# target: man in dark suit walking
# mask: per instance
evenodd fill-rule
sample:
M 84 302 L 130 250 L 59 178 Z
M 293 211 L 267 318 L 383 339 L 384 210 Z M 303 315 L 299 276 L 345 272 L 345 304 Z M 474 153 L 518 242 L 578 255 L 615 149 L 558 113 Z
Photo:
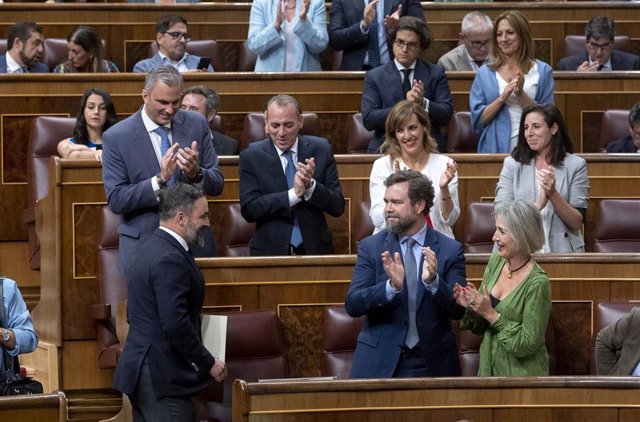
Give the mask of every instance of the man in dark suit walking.
M 385 217 L 387 229 L 360 241 L 357 259 L 345 303 L 346 310 L 352 317 L 365 316 L 365 322 L 358 338 L 351 374 L 353 378 L 422 377 L 433 376 L 460 376 L 456 338 L 449 320 L 462 318 L 465 309 L 457 305 L 453 297 L 453 286 L 457 283 L 466 286 L 465 261 L 462 244 L 428 227 L 425 218 L 433 204 L 434 192 L 431 180 L 413 169 L 392 173 L 385 181 Z
M 200 316 L 204 300 L 205 286 L 203 276 L 190 252 L 190 246 L 203 241 L 203 229 L 209 226 L 208 205 L 205 195 L 197 186 L 181 183 L 177 183 L 161 192 L 158 210 L 160 226 L 139 251 L 126 274 L 128 285 L 127 317 L 129 324 L 129 331 L 122 355 L 118 361 L 113 383 L 115 389 L 128 395 L 132 404 L 134 421 L 168 422 L 173 421 L 194 421 L 195 412 L 191 399 L 215 381 L 222 382 L 228 373 L 225 363 L 211 355 L 202 343 L 200 327 Z
M 368 71 L 366 75 L 361 103 L 363 122 L 366 129 L 375 131 L 375 135 L 368 147 L 369 152 L 377 154 L 384 140 L 385 122 L 392 107 L 398 102 L 406 99 L 422 105 L 428 113 L 432 124 L 433 135 L 438 142 L 439 150 L 445 152 L 446 145 L 439 126 L 447 126 L 453 114 L 453 101 L 444 67 L 424 62 L 418 59 L 420 53 L 428 47 L 431 41 L 431 35 L 426 23 L 416 17 L 406 16 L 400 19 L 391 32 L 391 37 L 395 59 L 387 64 Z
M 265 113 L 265 125 L 269 138 L 252 144 L 239 155 L 239 181 L 241 213 L 248 222 L 257 222 L 256 229 L 249 243 L 251 256 L 288 255 L 320 255 L 333 253 L 332 236 L 325 219 L 324 212 L 336 217 L 343 215 L 345 202 L 338 176 L 336 163 L 329 142 L 324 138 L 298 135 L 303 123 L 302 110 L 297 100 L 289 95 L 276 95 L 269 100 Z
M 171 65 L 162 65 L 151 70 L 147 75 L 142 93 L 144 105 L 139 111 L 108 129 L 103 135 L 103 179 L 108 204 L 112 212 L 123 215 L 123 222 L 118 229 L 119 235 L 119 268 L 124 273 L 130 260 L 142 243 L 157 229 L 159 222 L 157 213 L 158 197 L 161 189 L 178 181 L 200 185 L 207 195 L 218 195 L 222 192 L 224 180 L 218 166 L 218 158 L 214 150 L 208 125 L 203 116 L 179 109 L 182 80 L 180 73 Z M 211 232 L 208 228 L 204 247 L 196 249 L 197 256 L 215 256 L 216 251 Z

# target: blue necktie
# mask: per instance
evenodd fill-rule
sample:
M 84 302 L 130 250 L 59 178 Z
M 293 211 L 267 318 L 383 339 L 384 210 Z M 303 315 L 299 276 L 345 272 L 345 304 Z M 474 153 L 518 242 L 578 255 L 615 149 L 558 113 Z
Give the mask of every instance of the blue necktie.
M 381 64 L 380 57 L 379 47 L 378 42 L 378 23 L 377 12 L 374 19 L 369 26 L 368 31 L 369 36 L 368 43 L 368 63 L 371 68 L 377 67 Z
M 168 136 L 169 128 L 162 126 L 160 126 L 153 131 L 156 133 L 160 136 L 161 140 L 160 148 L 161 150 L 161 157 L 164 157 L 171 145 L 171 143 Z
M 293 154 L 291 150 L 285 150 L 282 155 L 286 158 L 287 162 L 285 169 L 285 174 L 287 182 L 289 189 L 293 188 L 294 184 L 294 180 L 296 169 L 293 160 Z M 290 243 L 292 246 L 297 247 L 302 243 L 302 238 L 299 226 L 298 221 L 294 213 L 294 218 L 293 227 L 290 239 Z
M 416 323 L 417 292 L 418 282 L 416 261 L 413 249 L 416 242 L 413 238 L 409 237 L 407 240 L 406 249 L 404 257 L 405 285 L 407 289 L 408 299 L 409 327 L 405 340 L 405 344 L 408 348 L 412 348 L 417 344 L 419 340 Z

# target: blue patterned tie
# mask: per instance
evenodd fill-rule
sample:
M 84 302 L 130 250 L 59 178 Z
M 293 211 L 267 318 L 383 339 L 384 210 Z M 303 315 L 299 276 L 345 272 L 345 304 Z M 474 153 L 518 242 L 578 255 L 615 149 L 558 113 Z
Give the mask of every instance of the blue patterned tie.
M 291 150 L 285 150 L 282 155 L 287 159 L 287 164 L 285 170 L 285 174 L 287 182 L 289 189 L 293 188 L 296 169 L 293 160 L 293 154 Z M 302 242 L 302 238 L 300 230 L 298 221 L 294 213 L 294 218 L 293 227 L 290 239 L 290 244 L 294 247 L 298 247 Z
M 377 67 L 381 64 L 380 57 L 379 47 L 378 42 L 378 24 L 377 13 L 376 16 L 369 26 L 368 31 L 369 36 L 368 43 L 368 63 L 371 68 Z
M 165 157 L 164 156 L 170 148 L 171 144 L 168 136 L 169 128 L 162 126 L 160 126 L 153 131 L 156 133 L 160 136 L 161 140 L 160 148 L 161 150 L 161 157 Z
M 416 242 L 413 238 L 409 237 L 407 240 L 406 249 L 404 257 L 405 285 L 407 289 L 408 299 L 409 326 L 405 341 L 405 345 L 411 349 L 417 344 L 419 340 L 416 323 L 417 292 L 418 282 L 416 261 L 413 249 Z

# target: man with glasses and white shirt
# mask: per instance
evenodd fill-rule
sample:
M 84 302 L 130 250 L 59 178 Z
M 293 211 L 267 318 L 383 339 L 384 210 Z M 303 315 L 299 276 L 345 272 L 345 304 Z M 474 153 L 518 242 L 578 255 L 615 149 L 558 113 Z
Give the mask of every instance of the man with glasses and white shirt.
M 386 119 L 392 107 L 398 102 L 406 99 L 422 105 L 428 113 L 432 124 L 434 138 L 438 141 L 439 151 L 445 151 L 445 143 L 439 126 L 447 126 L 454 112 L 452 96 L 443 66 L 428 63 L 418 59 L 421 52 L 429 47 L 432 39 L 430 31 L 425 22 L 412 16 L 405 16 L 400 19 L 390 34 L 395 60 L 367 72 L 362 95 L 361 109 L 364 125 L 367 130 L 374 130 L 376 134 L 368 146 L 369 153 L 377 153 L 384 140 L 385 125 Z
M 204 69 L 198 69 L 201 57 L 189 54 L 186 50 L 191 37 L 188 32 L 187 21 L 179 15 L 167 15 L 159 19 L 156 24 L 156 41 L 158 45 L 158 51 L 155 55 L 148 59 L 143 60 L 135 64 L 133 71 L 141 73 L 147 73 L 154 68 L 164 64 L 169 64 L 176 68 L 179 72 L 204 71 Z M 206 68 L 207 73 L 215 71 L 210 64 Z
M 458 46 L 442 56 L 441 56 L 437 63 L 441 65 L 448 71 L 475 71 L 486 62 L 490 52 L 493 24 L 489 16 L 481 12 L 473 11 L 465 15 L 462 21 L 461 28 L 459 35 L 460 42 Z
M 599 16 L 592 18 L 585 27 L 586 43 L 586 52 L 579 53 L 568 57 L 563 58 L 559 61 L 558 70 L 565 71 L 592 72 L 590 71 L 627 71 L 640 70 L 640 57 L 614 49 L 615 32 L 614 29 L 614 22 L 608 18 Z

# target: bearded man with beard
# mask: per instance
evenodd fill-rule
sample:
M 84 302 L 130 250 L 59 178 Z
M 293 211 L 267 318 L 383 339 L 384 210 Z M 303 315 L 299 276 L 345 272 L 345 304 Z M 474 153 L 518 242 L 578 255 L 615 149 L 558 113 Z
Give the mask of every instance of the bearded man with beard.
M 439 376 L 459 376 L 460 372 L 455 335 L 450 320 L 462 318 L 465 309 L 456 304 L 453 295 L 453 286 L 457 283 L 466 286 L 465 262 L 462 244 L 428 227 L 426 223 L 426 216 L 433 205 L 434 193 L 432 182 L 423 174 L 414 170 L 405 170 L 391 174 L 385 181 L 386 190 L 384 194 L 386 229 L 360 242 L 357 259 L 345 304 L 346 311 L 353 317 L 366 316 L 365 322 L 359 335 L 351 373 L 352 378 L 424 377 Z
M 202 190 L 196 186 L 179 182 L 161 192 L 159 206 L 160 226 L 139 250 L 126 273 L 128 285 L 128 310 L 129 332 L 122 355 L 118 362 L 113 383 L 113 388 L 128 395 L 132 404 L 134 421 L 194 421 L 195 413 L 191 399 L 215 381 L 222 382 L 228 373 L 225 363 L 211 355 L 201 342 L 200 317 L 204 300 L 205 286 L 203 276 L 190 251 L 191 245 L 203 240 L 203 230 L 210 225 L 207 200 Z

